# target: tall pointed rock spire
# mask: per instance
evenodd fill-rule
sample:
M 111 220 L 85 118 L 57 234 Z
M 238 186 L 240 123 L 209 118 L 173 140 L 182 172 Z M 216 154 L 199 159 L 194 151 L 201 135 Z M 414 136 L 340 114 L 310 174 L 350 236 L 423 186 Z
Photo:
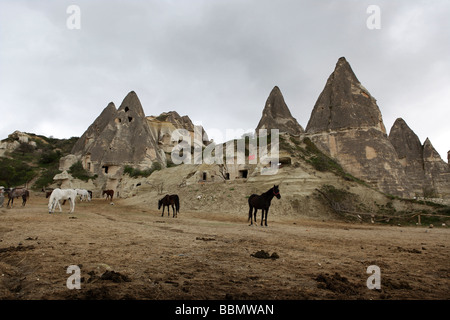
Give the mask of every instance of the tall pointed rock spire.
M 302 127 L 292 115 L 288 107 L 285 102 L 284 98 L 279 88 L 276 85 L 272 90 L 268 98 L 267 98 L 265 106 L 262 113 L 262 116 L 256 128 L 257 133 L 261 129 L 277 129 L 281 132 L 286 132 L 291 134 L 298 135 L 304 132 L 304 130 Z
M 381 113 L 376 103 L 376 99 L 372 97 L 368 91 L 361 84 L 354 73 L 350 65 L 344 57 L 340 57 L 333 72 L 329 77 L 326 83 L 325 87 L 317 100 L 306 128 L 307 133 L 311 133 L 348 128 L 363 128 L 368 127 L 375 128 L 386 134 L 385 127 L 383 123 Z
M 389 138 L 397 153 L 400 162 L 403 166 L 413 192 L 419 196 L 423 193 L 425 175 L 424 174 L 424 170 L 423 147 L 418 137 L 402 118 L 398 118 L 394 123 L 389 134 Z
M 159 162 L 164 166 L 166 162 L 165 156 L 158 146 L 157 138 L 150 129 L 143 109 L 138 97 L 134 91 L 130 91 L 124 99 L 118 109 L 111 103 L 104 109 L 102 113 L 94 122 L 77 142 L 72 151 L 73 154 L 80 156 L 83 164 L 92 172 L 97 174 L 101 173 L 105 173 L 106 168 L 112 166 L 121 167 L 124 165 L 129 165 L 134 167 L 147 168 L 151 166 L 153 162 Z
M 79 154 L 89 149 L 91 144 L 95 141 L 110 121 L 114 119 L 117 112 L 116 108 L 113 102 L 110 102 L 103 110 L 99 116 L 95 120 L 88 128 L 84 133 L 77 141 L 73 147 L 71 151 L 72 154 Z
M 316 102 L 306 129 L 306 133 L 317 146 L 337 160 L 346 171 L 359 178 L 369 183 L 380 190 L 390 194 L 408 197 L 412 195 L 404 170 L 398 159 L 395 149 L 387 137 L 380 110 L 377 105 L 375 100 L 359 81 L 345 58 L 340 58 L 333 72 L 329 77 L 323 90 Z

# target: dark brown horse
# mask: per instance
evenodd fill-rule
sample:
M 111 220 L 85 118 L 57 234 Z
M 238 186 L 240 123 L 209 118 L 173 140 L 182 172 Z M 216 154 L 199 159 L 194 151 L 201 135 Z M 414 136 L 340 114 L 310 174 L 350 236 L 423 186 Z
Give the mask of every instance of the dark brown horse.
M 249 205 L 249 215 L 248 220 L 251 221 L 250 225 L 253 225 L 252 213 L 254 208 L 254 219 L 256 224 L 257 209 L 261 209 L 262 211 L 261 226 L 263 226 L 263 222 L 265 219 L 265 226 L 267 226 L 267 217 L 269 208 L 272 200 L 275 195 L 279 200 L 281 197 L 278 186 L 274 185 L 274 187 L 270 189 L 266 192 L 260 195 L 253 194 L 249 197 L 248 201 Z
M 28 198 L 29 198 L 29 191 L 25 188 L 14 188 L 12 189 L 5 189 L 5 193 L 7 194 L 9 199 L 8 202 L 7 207 L 8 207 L 12 208 L 15 197 L 16 198 L 22 197 L 23 203 L 22 201 L 22 206 L 25 206 L 26 203 Z
M 162 216 L 164 216 L 164 210 L 167 205 L 168 208 L 168 216 L 170 216 L 170 206 L 172 207 L 173 213 L 173 217 L 177 217 L 177 215 L 179 212 L 180 204 L 178 195 L 174 194 L 175 195 L 167 195 L 163 198 L 158 201 L 158 209 L 160 209 L 162 205 L 163 207 Z M 175 210 L 174 208 L 175 205 Z
M 114 190 L 103 190 L 102 197 L 106 194 L 106 201 L 109 197 L 111 201 L 113 200 L 114 192 Z

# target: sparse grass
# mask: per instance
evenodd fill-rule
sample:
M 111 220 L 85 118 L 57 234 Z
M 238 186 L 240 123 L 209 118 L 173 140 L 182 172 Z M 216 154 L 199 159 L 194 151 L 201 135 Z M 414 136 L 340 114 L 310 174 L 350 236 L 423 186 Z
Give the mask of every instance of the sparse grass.
M 348 181 L 353 181 L 363 185 L 369 187 L 366 182 L 353 176 L 344 170 L 340 164 L 334 159 L 324 153 L 312 142 L 310 138 L 306 137 L 301 141 L 296 137 L 290 136 L 289 141 L 280 134 L 280 149 L 287 151 L 293 156 L 297 157 L 305 161 L 314 167 L 315 170 L 322 172 L 331 172 L 339 176 Z

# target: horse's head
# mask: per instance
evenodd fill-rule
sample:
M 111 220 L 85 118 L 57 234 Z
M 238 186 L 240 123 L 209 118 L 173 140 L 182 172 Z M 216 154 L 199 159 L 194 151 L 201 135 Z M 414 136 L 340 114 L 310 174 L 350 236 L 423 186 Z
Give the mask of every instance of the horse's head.
M 282 198 L 281 197 L 279 190 L 279 186 L 278 185 L 274 185 L 273 189 L 272 187 L 273 193 L 277 198 L 278 199 Z
M 158 210 L 161 208 L 162 204 L 162 199 L 160 200 L 158 200 Z

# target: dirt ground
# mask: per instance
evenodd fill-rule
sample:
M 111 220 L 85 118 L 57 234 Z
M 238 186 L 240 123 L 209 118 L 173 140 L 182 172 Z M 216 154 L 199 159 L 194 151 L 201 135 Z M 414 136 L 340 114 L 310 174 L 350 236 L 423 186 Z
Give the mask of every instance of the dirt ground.
M 418 299 L 423 300 L 450 299 L 450 229 L 443 227 L 406 227 L 324 221 L 292 216 L 278 217 L 269 215 L 269 227 L 248 226 L 246 212 L 231 214 L 181 211 L 177 218 L 163 216 L 156 207 L 128 206 L 121 200 L 115 200 L 113 205 L 103 199 L 95 199 L 90 202 L 77 202 L 74 214 L 68 213 L 68 204 L 63 206 L 63 213 L 48 214 L 47 201 L 43 196 L 32 196 L 24 208 L 17 204 L 13 209 L 0 208 L 0 299 L 47 299 L 51 300 L 82 299 L 131 299 L 135 300 L 212 299 L 266 300 L 341 299 Z M 381 289 L 367 289 L 367 268 L 373 265 L 380 267 Z M 66 282 L 73 273 L 66 273 L 70 265 L 77 265 L 81 272 L 81 289 L 69 289 Z

